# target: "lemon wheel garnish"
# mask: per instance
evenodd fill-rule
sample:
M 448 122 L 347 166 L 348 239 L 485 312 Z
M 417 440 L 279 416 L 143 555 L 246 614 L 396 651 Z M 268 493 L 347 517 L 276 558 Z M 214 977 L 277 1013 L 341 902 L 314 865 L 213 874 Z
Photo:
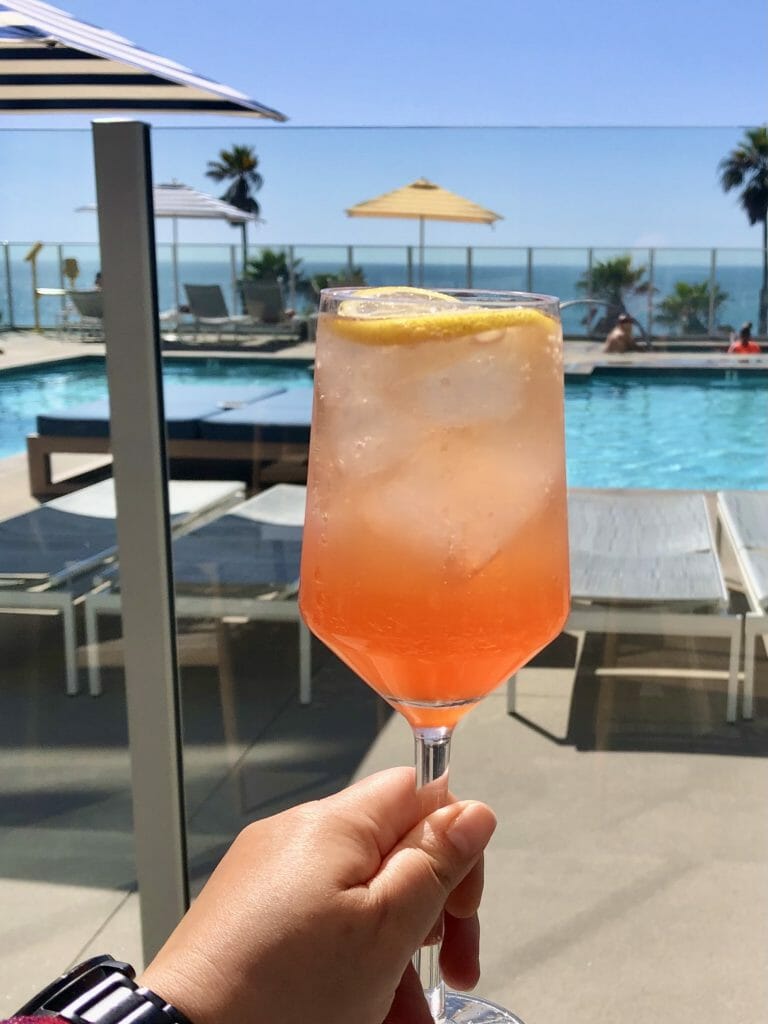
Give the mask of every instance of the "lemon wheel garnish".
M 325 320 L 333 333 L 359 343 L 378 345 L 407 344 L 463 337 L 513 327 L 526 327 L 551 332 L 557 328 L 552 318 L 530 307 L 487 308 L 468 305 L 440 292 L 408 287 L 376 287 L 356 290 L 355 298 L 341 300 L 337 314 L 323 313 L 320 319 Z M 378 297 L 389 300 L 377 308 L 374 300 Z
M 338 308 L 338 316 L 344 317 L 361 318 L 374 315 L 380 317 L 380 313 L 374 314 L 370 313 L 372 306 L 370 300 L 378 298 L 396 300 L 390 303 L 392 310 L 392 316 L 397 317 L 401 311 L 401 307 L 407 309 L 412 308 L 416 299 L 421 303 L 457 303 L 452 297 L 440 292 L 406 286 L 381 286 L 377 287 L 355 289 L 355 297 L 342 300 Z

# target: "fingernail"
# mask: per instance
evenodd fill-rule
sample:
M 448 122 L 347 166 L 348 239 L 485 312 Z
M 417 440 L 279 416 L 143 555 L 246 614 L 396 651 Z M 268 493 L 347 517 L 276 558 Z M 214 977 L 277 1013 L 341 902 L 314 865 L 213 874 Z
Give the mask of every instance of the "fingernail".
M 487 844 L 496 828 L 497 820 L 491 809 L 481 803 L 470 803 L 456 816 L 446 829 L 446 837 L 463 858 L 469 859 L 479 854 Z

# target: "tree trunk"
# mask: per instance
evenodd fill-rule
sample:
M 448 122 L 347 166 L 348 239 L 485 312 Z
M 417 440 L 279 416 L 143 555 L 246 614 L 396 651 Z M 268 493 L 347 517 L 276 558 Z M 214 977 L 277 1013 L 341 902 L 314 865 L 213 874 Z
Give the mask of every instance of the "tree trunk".
M 762 222 L 763 234 L 763 244 L 762 285 L 760 290 L 759 303 L 759 311 L 758 336 L 765 336 L 768 332 L 768 210 L 766 215 Z

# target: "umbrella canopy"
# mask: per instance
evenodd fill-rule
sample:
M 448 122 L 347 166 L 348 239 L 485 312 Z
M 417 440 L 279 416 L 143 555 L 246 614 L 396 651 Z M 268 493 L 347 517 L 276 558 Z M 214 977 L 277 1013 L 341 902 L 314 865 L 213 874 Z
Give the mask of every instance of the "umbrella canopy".
M 381 217 L 422 219 L 491 224 L 504 217 L 421 177 L 408 185 L 360 203 L 346 210 L 347 215 L 355 217 Z
M 157 185 L 153 189 L 155 216 L 159 217 L 225 220 L 232 224 L 242 224 L 256 219 L 255 215 L 244 211 L 230 204 L 178 182 Z
M 38 0 L 0 0 L 0 112 L 23 114 L 33 113 L 126 111 L 240 114 L 285 121 L 285 115 L 260 104 L 241 93 L 197 74 L 186 67 L 142 49 L 120 36 L 77 20 L 67 13 Z
M 178 263 L 178 219 L 208 219 L 223 220 L 233 225 L 241 225 L 256 219 L 255 215 L 241 210 L 234 206 L 179 182 L 174 181 L 170 183 L 153 186 L 153 203 L 155 218 L 172 218 L 173 237 L 172 260 L 173 283 L 175 303 L 178 308 L 180 297 Z M 88 204 L 77 208 L 78 212 L 97 210 L 96 204 Z
M 210 219 L 225 220 L 232 224 L 240 224 L 256 219 L 254 214 L 245 212 L 234 206 L 176 181 L 170 183 L 153 186 L 154 215 L 159 218 Z M 77 208 L 78 211 L 96 211 L 96 204 L 88 204 Z
M 419 284 L 423 283 L 424 253 L 424 220 L 431 220 L 492 224 L 504 217 L 421 177 L 410 184 L 358 204 L 346 210 L 347 216 L 358 217 L 407 218 L 418 219 L 420 224 L 419 237 Z

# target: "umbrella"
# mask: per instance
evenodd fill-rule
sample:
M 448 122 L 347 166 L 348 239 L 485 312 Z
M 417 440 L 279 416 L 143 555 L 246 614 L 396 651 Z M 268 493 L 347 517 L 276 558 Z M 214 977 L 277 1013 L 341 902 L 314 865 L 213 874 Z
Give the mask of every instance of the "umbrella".
M 178 244 L 178 219 L 207 219 L 224 220 L 231 224 L 243 225 L 252 220 L 256 219 L 254 214 L 248 213 L 221 200 L 176 181 L 170 183 L 153 186 L 153 201 L 155 218 L 172 218 L 172 247 L 174 296 L 177 309 L 179 305 Z M 94 211 L 98 208 L 94 203 L 76 208 L 80 211 Z
M 119 35 L 77 20 L 67 13 L 38 0 L 0 0 L 0 59 L 3 63 L 0 89 L 0 112 L 21 114 L 66 112 L 137 111 L 240 114 L 285 121 L 285 116 L 228 87 L 200 75 L 181 65 L 140 48 Z
M 435 220 L 492 224 L 502 216 L 425 179 L 421 178 L 408 185 L 358 204 L 346 210 L 348 216 L 361 217 L 411 218 L 419 220 L 419 240 L 420 266 L 419 283 L 423 285 L 424 249 L 424 220 Z

